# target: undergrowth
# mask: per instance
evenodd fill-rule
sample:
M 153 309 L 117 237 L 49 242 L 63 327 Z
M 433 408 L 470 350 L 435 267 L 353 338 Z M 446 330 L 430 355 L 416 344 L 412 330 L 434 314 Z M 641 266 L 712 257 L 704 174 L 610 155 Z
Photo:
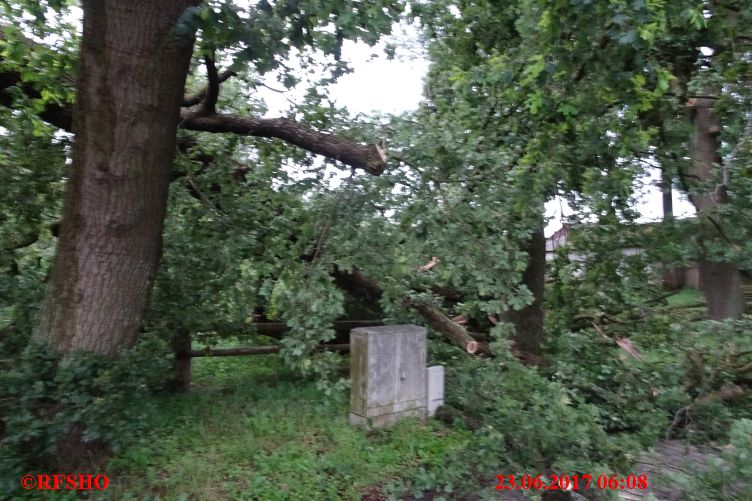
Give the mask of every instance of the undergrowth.
M 106 499 L 360 499 L 365 493 L 379 499 L 460 499 L 466 495 L 492 498 L 497 474 L 549 473 L 586 474 L 631 473 L 640 454 L 664 438 L 679 410 L 687 407 L 687 418 L 672 430 L 672 438 L 687 439 L 696 444 L 727 444 L 725 463 L 692 479 L 692 493 L 718 493 L 717 499 L 735 499 L 752 466 L 748 452 L 750 403 L 748 397 L 732 402 L 718 401 L 696 408 L 688 407 L 696 400 L 738 380 L 727 364 L 734 354 L 750 352 L 750 318 L 735 322 L 687 322 L 657 317 L 634 326 L 627 334 L 641 357 L 637 358 L 614 344 L 596 342 L 599 333 L 587 329 L 560 333 L 547 345 L 547 365 L 527 368 L 510 355 L 502 330 L 493 344 L 497 358 L 472 358 L 441 341 L 430 340 L 430 363 L 446 365 L 446 405 L 435 419 L 424 423 L 407 419 L 391 429 L 368 432 L 348 425 L 348 390 L 325 395 L 314 381 L 288 369 L 279 357 L 195 358 L 192 390 L 185 394 L 163 392 L 169 356 L 158 340 L 148 339 L 116 365 L 93 359 L 63 364 L 41 349 L 29 349 L 3 377 L 3 462 L 6 494 L 12 495 L 21 472 L 50 470 L 55 445 L 71 420 L 86 423 L 86 440 L 104 440 L 114 453 L 100 472 L 110 476 L 110 487 L 96 496 Z M 703 352 L 703 373 L 696 385 L 687 388 L 688 352 Z M 56 412 L 44 413 L 44 402 L 54 403 Z
M 280 359 L 270 357 L 194 359 L 194 384 L 190 393 L 158 398 L 156 411 L 147 418 L 149 431 L 109 462 L 108 472 L 113 482 L 102 497 L 110 499 L 141 499 L 148 496 L 164 499 L 357 499 L 373 485 L 386 492 L 396 479 L 409 476 L 423 467 L 439 465 L 453 451 L 466 447 L 470 434 L 463 429 L 452 430 L 437 422 L 422 423 L 409 419 L 388 430 L 368 432 L 350 426 L 348 422 L 348 392 L 325 398 L 313 382 L 301 379 L 285 368 Z

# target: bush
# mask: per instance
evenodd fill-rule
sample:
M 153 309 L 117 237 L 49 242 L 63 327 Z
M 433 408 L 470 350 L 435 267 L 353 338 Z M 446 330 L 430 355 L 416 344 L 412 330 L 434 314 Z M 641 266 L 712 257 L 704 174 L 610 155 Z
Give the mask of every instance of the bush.
M 711 395 L 732 384 L 747 385 L 733 369 L 748 362 L 752 349 L 752 317 L 745 317 L 740 320 L 689 322 L 656 316 L 625 326 L 607 326 L 611 338 L 627 338 L 642 354 L 640 362 L 613 343 L 599 343 L 603 336 L 593 330 L 565 331 L 554 336 L 550 346 L 552 362 L 551 377 L 599 408 L 608 433 L 635 433 L 645 447 L 663 437 L 678 411 L 700 397 Z M 716 402 L 706 405 L 693 407 L 691 419 L 686 427 L 680 426 L 673 431 L 673 437 L 686 437 L 696 444 L 712 440 L 726 440 L 732 420 L 745 416 L 750 410 L 747 402 L 740 400 L 732 402 Z M 693 366 L 689 359 L 694 357 L 702 360 L 698 374 L 692 376 Z
M 74 429 L 81 432 L 80 441 L 103 451 L 116 451 L 131 439 L 141 428 L 142 418 L 149 409 L 143 397 L 164 387 L 169 380 L 171 364 L 166 344 L 154 336 L 146 336 L 139 344 L 116 361 L 91 354 L 78 354 L 65 358 L 40 344 L 30 344 L 22 353 L 12 368 L 0 375 L 0 492 L 10 492 L 18 487 L 18 479 L 22 473 L 59 466 L 73 467 L 77 465 L 60 465 L 59 446 Z
M 417 498 L 428 489 L 450 495 L 487 491 L 493 487 L 495 474 L 543 473 L 553 471 L 568 473 L 612 472 L 626 469 L 630 452 L 639 450 L 641 444 L 631 436 L 608 435 L 601 409 L 584 401 L 576 392 L 553 380 L 540 370 L 524 366 L 502 350 L 495 359 L 472 359 L 465 356 L 453 356 L 445 349 L 447 382 L 446 404 L 439 412 L 439 417 L 455 426 L 468 428 L 474 431 L 471 444 L 442 463 L 414 477 L 408 487 Z

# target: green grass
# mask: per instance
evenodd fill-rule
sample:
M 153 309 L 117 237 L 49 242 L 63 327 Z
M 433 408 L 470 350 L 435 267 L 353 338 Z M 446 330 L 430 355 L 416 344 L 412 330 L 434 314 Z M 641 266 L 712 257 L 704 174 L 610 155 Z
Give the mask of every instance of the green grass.
M 691 289 L 685 288 L 666 298 L 666 300 L 669 306 L 685 306 L 698 305 L 702 304 L 704 300 L 702 292 L 696 289 Z
M 194 386 L 189 394 L 159 397 L 147 424 L 149 431 L 111 460 L 107 471 L 112 483 L 103 494 L 108 499 L 302 499 L 358 499 L 369 486 L 385 485 L 399 478 L 407 478 L 421 466 L 439 465 L 451 450 L 464 447 L 470 438 L 469 432 L 447 428 L 434 421 L 405 420 L 389 430 L 368 432 L 351 427 L 348 423 L 348 394 L 326 397 L 310 382 L 300 380 L 284 368 L 277 356 L 233 358 L 202 358 L 194 360 Z

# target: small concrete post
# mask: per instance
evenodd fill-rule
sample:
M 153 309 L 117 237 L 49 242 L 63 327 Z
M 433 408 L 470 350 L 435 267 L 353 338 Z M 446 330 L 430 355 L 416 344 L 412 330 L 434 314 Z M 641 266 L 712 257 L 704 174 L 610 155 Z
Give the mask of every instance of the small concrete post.
M 389 326 L 356 328 L 351 331 L 351 397 L 350 420 L 351 424 L 369 427 L 380 427 L 393 424 L 404 417 L 411 416 L 425 418 L 427 410 L 426 388 L 426 328 L 414 325 L 395 325 Z
M 427 411 L 429 417 L 433 417 L 440 406 L 444 404 L 444 366 L 433 366 L 426 369 L 427 377 Z

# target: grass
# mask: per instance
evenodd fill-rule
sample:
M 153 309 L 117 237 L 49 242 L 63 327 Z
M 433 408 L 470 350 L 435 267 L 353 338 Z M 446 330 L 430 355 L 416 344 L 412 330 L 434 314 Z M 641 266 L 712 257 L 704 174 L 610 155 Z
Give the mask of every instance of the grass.
M 666 300 L 669 306 L 682 306 L 701 305 L 704 301 L 703 295 L 701 290 L 685 288 L 666 298 Z
M 153 401 L 155 410 L 147 421 L 148 432 L 110 461 L 107 472 L 112 484 L 101 494 L 108 499 L 259 499 L 265 500 L 358 499 L 369 488 L 377 485 L 389 491 L 390 485 L 426 466 L 438 465 L 451 450 L 464 447 L 470 438 L 468 431 L 447 428 L 435 421 L 405 420 L 391 429 L 367 432 L 348 425 L 348 395 L 324 396 L 313 383 L 300 380 L 284 368 L 277 356 L 233 358 L 202 358 L 194 360 L 194 384 L 191 393 L 159 397 Z

